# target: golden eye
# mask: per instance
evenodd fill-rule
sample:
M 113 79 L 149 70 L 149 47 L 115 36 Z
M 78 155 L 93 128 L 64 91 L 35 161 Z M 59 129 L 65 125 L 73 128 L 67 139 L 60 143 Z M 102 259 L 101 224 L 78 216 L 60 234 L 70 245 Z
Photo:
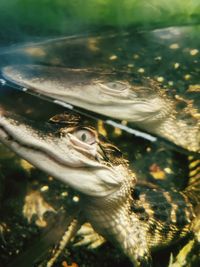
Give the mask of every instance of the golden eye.
M 81 141 L 90 145 L 94 144 L 96 141 L 96 136 L 94 132 L 90 130 L 86 129 L 80 129 L 82 130 L 78 130 L 72 134 L 74 135 L 74 136 Z

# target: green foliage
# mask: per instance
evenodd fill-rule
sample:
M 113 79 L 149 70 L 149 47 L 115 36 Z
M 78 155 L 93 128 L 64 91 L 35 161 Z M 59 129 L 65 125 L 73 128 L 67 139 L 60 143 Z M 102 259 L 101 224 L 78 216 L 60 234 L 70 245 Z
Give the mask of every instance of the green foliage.
M 117 1 L 113 0 L 8 0 L 0 0 L 0 13 L 1 11 L 0 22 L 1 27 L 0 34 L 1 42 L 6 41 L 22 40 L 26 37 L 37 36 L 48 37 L 46 36 L 73 34 L 109 27 L 113 27 L 119 30 L 127 26 L 132 27 L 149 28 L 169 26 L 172 25 L 195 24 L 200 22 L 200 0 L 152 0 L 148 1 L 144 0 L 121 0 Z

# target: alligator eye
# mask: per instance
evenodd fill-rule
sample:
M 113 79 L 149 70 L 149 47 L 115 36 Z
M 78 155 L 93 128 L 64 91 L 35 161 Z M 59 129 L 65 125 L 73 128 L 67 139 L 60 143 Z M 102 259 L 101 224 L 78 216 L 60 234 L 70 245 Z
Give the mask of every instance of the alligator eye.
M 116 90 L 120 91 L 124 90 L 126 87 L 126 85 L 120 82 L 109 82 L 108 84 L 107 82 L 107 87 L 110 87 L 108 88 Z
M 96 136 L 94 132 L 90 130 L 86 129 L 83 129 L 79 130 L 73 133 L 74 136 L 81 141 L 90 145 L 94 144 L 96 141 Z
M 101 86 L 101 90 L 106 93 L 110 94 L 123 93 L 128 90 L 129 90 L 129 88 L 128 84 L 124 83 L 125 82 L 116 81 L 116 82 L 100 83 L 99 85 Z

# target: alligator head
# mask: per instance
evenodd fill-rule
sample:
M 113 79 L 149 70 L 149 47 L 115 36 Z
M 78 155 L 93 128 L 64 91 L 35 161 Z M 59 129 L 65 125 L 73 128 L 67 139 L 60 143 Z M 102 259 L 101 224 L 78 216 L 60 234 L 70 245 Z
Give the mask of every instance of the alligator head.
M 118 119 L 132 122 L 140 128 L 164 138 L 190 151 L 196 152 L 200 152 L 200 124 L 198 111 L 192 107 L 191 101 L 189 102 L 168 96 L 165 91 L 155 82 L 149 79 L 144 79 L 138 85 L 131 76 L 125 73 L 115 72 L 105 73 L 98 71 L 83 69 L 73 69 L 50 67 L 35 65 L 26 65 L 24 66 L 13 66 L 4 68 L 3 73 L 5 78 L 19 84 L 43 95 L 68 103 L 108 116 Z
M 55 116 L 51 119 L 51 124 L 36 125 L 32 122 L 9 114 L 2 110 L 0 111 L 0 141 L 9 147 L 19 155 L 27 160 L 35 166 L 65 183 L 67 185 L 79 192 L 80 196 L 79 206 L 81 210 L 77 220 L 72 220 L 72 226 L 75 222 L 74 229 L 70 234 L 70 238 L 74 236 L 77 226 L 85 221 L 90 222 L 93 227 L 98 233 L 118 246 L 131 260 L 135 266 L 150 266 L 151 262 L 150 249 L 152 249 L 167 245 L 174 241 L 179 234 L 180 238 L 186 235 L 189 231 L 191 221 L 194 217 L 193 208 L 187 197 L 183 198 L 183 195 L 176 191 L 169 192 L 152 190 L 148 190 L 135 197 L 132 193 L 136 184 L 136 180 L 134 172 L 129 169 L 127 161 L 123 157 L 119 150 L 113 145 L 105 141 L 97 132 L 94 128 L 86 125 L 81 125 L 80 118 L 71 114 L 63 114 Z M 199 197 L 199 184 L 195 188 L 192 183 L 192 191 L 189 186 L 187 194 L 189 197 L 195 194 Z M 184 216 L 179 216 L 176 212 L 180 208 L 183 212 Z M 55 259 L 54 257 L 48 266 L 51 266 Z M 156 230 L 152 232 L 151 227 Z M 68 231 L 66 237 L 69 238 Z
M 123 159 L 122 155 L 116 147 L 104 141 L 101 137 L 93 128 L 86 126 L 81 126 L 78 118 L 68 114 L 56 116 L 51 119 L 54 125 L 43 124 L 41 128 L 33 124 L 33 122 L 26 121 L 19 117 L 15 117 L 1 111 L 0 120 L 0 141 L 9 147 L 19 155 L 27 160 L 35 166 L 58 179 L 79 192 L 80 196 L 80 206 L 81 208 L 80 221 L 88 221 L 98 233 L 106 238 L 122 249 L 136 266 L 146 266 L 147 262 L 150 263 L 150 259 L 149 248 L 147 244 L 146 232 L 140 222 L 139 218 L 133 214 L 130 219 L 132 195 L 131 193 L 136 181 L 134 173 L 128 169 L 127 161 Z M 58 121 L 62 122 L 59 125 Z
M 56 126 L 48 123 L 42 125 L 42 127 L 34 125 L 34 123 L 1 111 L 0 120 L 0 140 L 18 154 L 40 169 L 62 181 L 74 189 L 84 194 L 91 196 L 104 196 L 110 194 L 119 188 L 123 183 L 124 177 L 127 177 L 127 170 L 126 161 L 122 159 L 119 151 L 115 146 L 101 141 L 99 135 L 92 127 L 80 126 L 79 118 L 71 114 L 58 115 L 52 118 L 50 122 L 55 122 Z M 120 158 L 115 157 L 120 154 Z

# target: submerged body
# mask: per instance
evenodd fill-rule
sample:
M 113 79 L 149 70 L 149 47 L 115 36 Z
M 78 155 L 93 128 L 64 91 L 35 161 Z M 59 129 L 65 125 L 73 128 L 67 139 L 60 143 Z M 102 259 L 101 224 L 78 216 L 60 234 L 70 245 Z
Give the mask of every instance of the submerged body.
M 151 266 L 151 260 L 150 251 L 176 242 L 183 237 L 192 232 L 192 223 L 196 217 L 195 208 L 199 206 L 200 195 L 199 174 L 195 175 L 191 180 L 187 188 L 181 193 L 174 190 L 167 191 L 155 189 L 137 187 L 137 181 L 134 172 L 130 170 L 127 162 L 116 147 L 102 139 L 100 135 L 92 128 L 81 124 L 79 120 L 76 116 L 67 114 L 55 117 L 51 120 L 56 123 L 56 127 L 53 125 L 43 125 L 41 130 L 34 126 L 30 126 L 30 122 L 24 121 L 20 118 L 10 116 L 1 112 L 0 121 L 0 140 L 22 157 L 26 159 L 40 169 L 60 180 L 79 192 L 81 197 L 80 202 L 80 211 L 77 217 L 73 219 L 66 236 L 65 244 L 71 239 L 81 225 L 86 221 L 90 222 L 93 227 L 96 231 L 121 249 L 130 259 L 137 266 Z M 54 260 L 51 260 L 48 266 L 52 265 Z
M 167 94 L 166 89 L 160 88 L 157 82 L 149 79 L 143 79 L 140 84 L 136 83 L 134 79 L 130 74 L 122 72 L 105 72 L 82 69 L 72 69 L 42 66 L 40 65 L 24 65 L 19 66 L 4 67 L 3 74 L 5 78 L 24 87 L 36 93 L 67 103 L 120 120 L 125 120 L 134 124 L 144 130 L 166 139 L 171 142 L 189 151 L 200 153 L 200 115 L 198 110 L 194 106 L 192 100 L 186 100 L 177 96 L 172 97 Z

